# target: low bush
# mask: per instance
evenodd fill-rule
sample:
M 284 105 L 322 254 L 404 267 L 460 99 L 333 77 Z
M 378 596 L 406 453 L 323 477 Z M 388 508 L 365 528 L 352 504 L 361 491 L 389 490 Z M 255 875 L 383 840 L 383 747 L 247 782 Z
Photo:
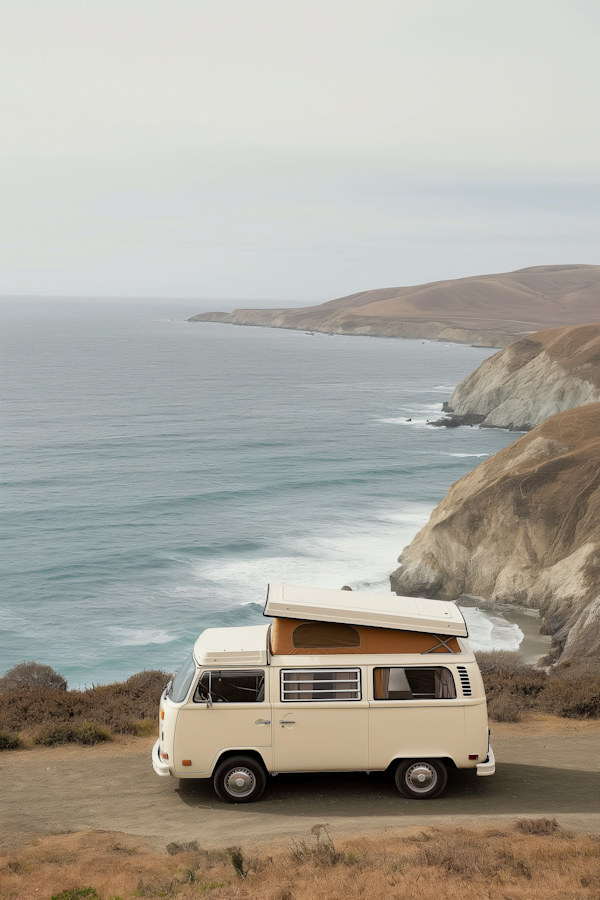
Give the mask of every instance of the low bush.
M 552 835 L 559 831 L 559 825 L 556 818 L 548 819 L 550 818 L 530 818 L 518 820 L 515 825 L 515 829 L 526 834 L 545 835 Z
M 65 690 L 44 686 L 11 688 L 0 693 L 0 726 L 4 734 L 16 736 L 20 734 L 34 743 L 45 745 L 74 742 L 85 744 L 94 744 L 110 739 L 113 734 L 151 735 L 157 728 L 157 717 L 159 700 L 169 676 L 166 672 L 152 670 L 138 673 L 125 681 L 107 685 L 96 686 L 86 690 Z M 17 749 L 4 745 L 0 740 L 0 749 Z
M 0 750 L 9 750 L 20 749 L 23 745 L 22 741 L 18 735 L 4 730 L 0 730 Z
M 87 745 L 92 745 L 112 740 L 111 730 L 92 722 L 86 722 L 82 726 L 70 725 L 59 725 L 47 728 L 42 728 L 32 734 L 33 743 L 38 745 L 51 746 L 72 742 Z
M 0 679 L 0 693 L 15 689 L 28 689 L 41 687 L 67 691 L 67 682 L 65 678 L 49 666 L 32 662 L 23 662 L 16 665 L 6 672 Z
M 512 722 L 519 721 L 524 710 L 531 709 L 570 718 L 600 718 L 600 661 L 591 657 L 578 660 L 568 660 L 549 671 L 527 663 L 518 652 L 502 651 L 491 651 L 476 654 L 486 690 L 490 718 L 496 721 Z

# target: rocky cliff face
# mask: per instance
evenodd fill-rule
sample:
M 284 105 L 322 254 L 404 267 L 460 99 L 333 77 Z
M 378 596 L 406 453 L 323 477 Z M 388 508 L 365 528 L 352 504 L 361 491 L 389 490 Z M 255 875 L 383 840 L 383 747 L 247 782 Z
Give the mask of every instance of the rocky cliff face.
M 238 309 L 231 313 L 211 312 L 192 317 L 189 321 L 209 321 L 334 333 L 390 337 L 421 338 L 474 344 L 479 346 L 504 347 L 525 334 L 552 326 L 596 321 L 600 305 L 600 266 L 578 265 L 532 267 L 512 272 L 441 281 L 422 285 L 364 291 L 311 307 L 272 309 Z
M 486 461 L 453 485 L 426 525 L 399 557 L 400 566 L 391 576 L 392 589 L 398 593 L 455 600 L 465 595 L 540 609 L 547 632 L 553 636 L 553 650 L 547 662 L 578 656 L 600 654 L 600 402 L 559 413 Z
M 600 402 L 600 323 L 544 330 L 517 341 L 485 361 L 455 389 L 445 411 L 451 413 L 450 421 L 444 424 L 480 424 L 484 427 L 498 427 L 516 430 L 528 430 L 564 410 L 590 403 Z

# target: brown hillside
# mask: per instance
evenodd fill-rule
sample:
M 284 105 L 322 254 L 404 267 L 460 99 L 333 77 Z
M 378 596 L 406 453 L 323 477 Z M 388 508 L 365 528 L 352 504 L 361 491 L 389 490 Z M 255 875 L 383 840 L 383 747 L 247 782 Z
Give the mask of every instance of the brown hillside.
M 391 575 L 392 589 L 399 593 L 456 599 L 465 594 L 491 601 L 514 603 L 540 609 L 548 632 L 553 635 L 554 659 L 600 654 L 600 402 L 562 412 L 492 457 L 454 484 L 427 524 L 399 557 L 400 567 Z
M 258 325 L 329 332 L 464 341 L 490 346 L 505 346 L 517 337 L 546 328 L 592 322 L 600 320 L 600 266 L 581 265 L 531 267 L 513 272 L 441 281 L 418 286 L 378 289 L 358 293 L 316 306 L 291 309 L 256 310 L 236 310 L 232 313 L 206 313 L 193 317 L 192 321 L 222 321 L 234 324 Z

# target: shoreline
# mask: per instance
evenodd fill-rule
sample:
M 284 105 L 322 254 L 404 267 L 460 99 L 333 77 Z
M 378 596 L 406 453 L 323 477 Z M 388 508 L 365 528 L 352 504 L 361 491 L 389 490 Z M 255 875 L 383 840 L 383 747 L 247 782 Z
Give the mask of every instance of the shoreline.
M 472 597 L 466 595 L 458 598 L 456 602 L 459 607 L 465 607 L 477 609 L 484 614 L 500 617 L 511 624 L 516 624 L 524 635 L 518 648 L 529 665 L 536 665 L 539 660 L 550 652 L 552 639 L 550 635 L 540 634 L 542 619 L 538 610 L 519 606 L 514 606 L 504 603 L 495 604 L 480 597 Z
M 417 340 L 434 343 L 454 344 L 482 349 L 502 350 L 515 341 L 534 332 L 530 331 L 519 332 L 514 334 L 474 329 L 460 328 L 448 323 L 433 322 L 439 329 L 418 328 L 418 323 L 408 321 L 404 323 L 394 323 L 397 327 L 389 326 L 379 327 L 379 322 L 375 325 L 369 324 L 346 329 L 334 328 L 327 329 L 317 324 L 296 325 L 290 324 L 279 324 L 268 322 L 234 321 L 227 318 L 235 313 L 201 313 L 186 319 L 190 323 L 196 322 L 293 331 L 331 336 L 343 336 Z

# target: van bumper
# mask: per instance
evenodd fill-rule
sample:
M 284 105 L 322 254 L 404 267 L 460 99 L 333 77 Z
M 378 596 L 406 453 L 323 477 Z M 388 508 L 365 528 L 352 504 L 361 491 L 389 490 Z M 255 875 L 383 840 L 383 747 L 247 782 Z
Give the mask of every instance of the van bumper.
M 491 746 L 489 746 L 488 755 L 487 759 L 482 763 L 478 764 L 476 768 L 478 776 L 486 776 L 495 774 L 495 757 Z
M 170 769 L 167 763 L 163 762 L 160 757 L 160 741 L 158 738 L 152 749 L 152 765 L 156 774 L 163 777 L 167 777 L 171 775 Z

